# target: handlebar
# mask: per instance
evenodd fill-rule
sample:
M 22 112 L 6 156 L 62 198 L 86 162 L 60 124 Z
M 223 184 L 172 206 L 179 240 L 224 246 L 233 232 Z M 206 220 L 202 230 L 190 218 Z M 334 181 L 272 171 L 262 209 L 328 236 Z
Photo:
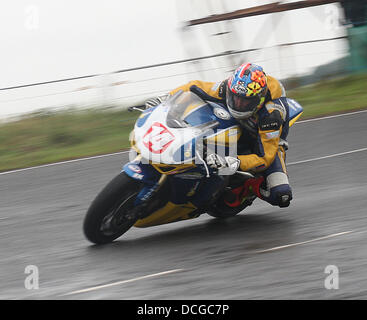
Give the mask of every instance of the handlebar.
M 144 112 L 146 107 L 144 106 L 146 105 L 140 105 L 138 106 L 134 106 L 128 107 L 127 111 L 128 110 L 130 112 L 134 111 L 135 110 L 142 112 Z
M 209 167 L 207 163 L 200 155 L 197 150 L 196 154 L 201 161 L 202 161 L 205 168 L 206 169 L 207 177 L 210 177 L 210 172 Z M 255 178 L 255 177 L 252 173 L 245 171 L 241 171 L 239 170 L 234 173 L 235 174 L 239 174 L 248 178 L 248 179 Z M 220 170 L 213 170 L 217 172 Z

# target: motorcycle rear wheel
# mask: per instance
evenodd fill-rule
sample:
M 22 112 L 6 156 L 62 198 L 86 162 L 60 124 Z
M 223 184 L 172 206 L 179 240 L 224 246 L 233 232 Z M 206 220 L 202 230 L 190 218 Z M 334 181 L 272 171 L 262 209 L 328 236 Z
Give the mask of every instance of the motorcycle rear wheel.
M 112 242 L 130 229 L 135 223 L 137 219 L 128 219 L 127 214 L 134 206 L 134 201 L 141 188 L 141 184 L 128 176 L 123 172 L 122 172 L 109 182 L 96 197 L 90 206 L 85 217 L 83 227 L 84 234 L 87 239 L 93 243 L 98 244 L 104 244 Z

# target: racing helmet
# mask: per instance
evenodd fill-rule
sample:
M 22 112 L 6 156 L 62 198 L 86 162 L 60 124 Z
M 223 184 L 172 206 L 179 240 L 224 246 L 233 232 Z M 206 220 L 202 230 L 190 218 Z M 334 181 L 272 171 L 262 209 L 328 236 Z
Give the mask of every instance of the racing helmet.
M 257 112 L 256 111 L 260 109 L 265 101 L 265 97 L 267 92 L 267 79 L 262 67 L 255 64 L 248 63 L 244 64 L 237 68 L 227 82 L 226 99 L 226 103 L 230 112 L 234 118 L 241 120 L 243 119 L 247 119 Z

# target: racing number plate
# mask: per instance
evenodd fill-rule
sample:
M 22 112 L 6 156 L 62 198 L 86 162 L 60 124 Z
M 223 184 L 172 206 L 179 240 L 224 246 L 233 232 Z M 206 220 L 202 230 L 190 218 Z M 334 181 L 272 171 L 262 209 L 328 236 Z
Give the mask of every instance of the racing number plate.
M 174 140 L 175 138 L 171 132 L 163 125 L 161 123 L 155 122 L 145 134 L 143 138 L 143 142 L 144 144 L 152 153 L 159 154 L 165 151 L 168 147 Z

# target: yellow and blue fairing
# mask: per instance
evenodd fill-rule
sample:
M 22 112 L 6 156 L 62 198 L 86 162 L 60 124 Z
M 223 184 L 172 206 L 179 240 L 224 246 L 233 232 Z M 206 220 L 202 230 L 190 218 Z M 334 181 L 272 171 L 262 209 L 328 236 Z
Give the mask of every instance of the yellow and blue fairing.
M 138 205 L 147 199 L 159 186 L 159 182 L 164 174 L 169 178 L 164 182 L 170 185 L 168 200 L 165 206 L 152 214 L 148 217 L 139 221 L 136 226 L 143 227 L 176 221 L 195 217 L 198 209 L 213 198 L 213 194 L 224 186 L 224 178 L 217 175 L 212 175 L 207 179 L 205 167 L 197 164 L 197 160 L 193 163 L 196 156 L 197 142 L 201 143 L 203 138 L 206 144 L 218 144 L 226 148 L 232 143 L 236 143 L 241 131 L 239 125 L 230 115 L 225 106 L 214 103 L 206 103 L 200 99 L 200 103 L 190 104 L 180 110 L 170 110 L 167 115 L 168 130 L 175 125 L 179 126 L 182 121 L 188 126 L 198 128 L 215 123 L 213 128 L 206 137 L 203 129 L 203 134 L 182 145 L 173 155 L 174 164 L 150 163 L 144 163 L 139 157 L 135 160 L 124 165 L 123 169 L 126 174 L 132 178 L 142 182 L 143 186 L 135 201 L 135 205 Z M 139 128 L 148 120 L 154 109 L 143 112 L 136 124 Z M 170 117 L 179 121 L 169 121 Z
M 212 196 L 223 184 L 223 179 L 213 174 L 209 179 L 205 178 L 205 171 L 203 166 L 191 164 L 187 161 L 195 158 L 196 145 L 197 143 L 196 139 L 193 139 L 180 147 L 174 155 L 175 162 L 182 161 L 182 165 L 156 164 L 150 163 L 144 164 L 138 159 L 132 162 L 126 164 L 123 168 L 126 174 L 135 179 L 139 180 L 145 185 L 139 194 L 136 200 L 136 206 L 140 203 L 159 186 L 159 181 L 163 175 L 169 175 L 168 181 L 171 185 L 169 198 L 165 206 L 161 208 L 146 218 L 138 221 L 136 227 L 144 227 L 196 217 L 197 209 L 210 200 Z M 217 147 L 222 145 L 225 149 L 232 143 L 236 143 L 241 135 L 242 131 L 236 120 L 230 115 L 226 107 L 219 102 L 207 102 L 188 106 L 175 116 L 189 125 L 194 127 L 213 122 L 218 124 L 210 136 L 206 136 L 205 140 L 208 145 L 212 144 Z M 302 107 L 294 100 L 289 99 L 289 109 L 287 123 L 291 126 L 301 115 L 303 111 Z M 137 121 L 137 126 L 142 126 L 156 107 L 151 109 L 146 110 Z

